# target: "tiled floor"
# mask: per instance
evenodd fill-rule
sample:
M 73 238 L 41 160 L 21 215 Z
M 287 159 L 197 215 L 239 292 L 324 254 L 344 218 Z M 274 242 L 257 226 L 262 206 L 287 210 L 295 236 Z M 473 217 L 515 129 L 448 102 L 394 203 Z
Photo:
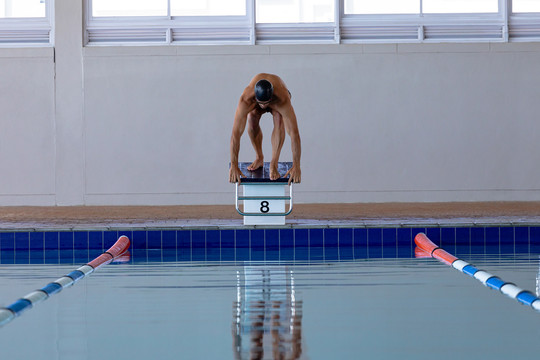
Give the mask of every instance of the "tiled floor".
M 422 203 L 346 204 L 295 204 L 294 210 L 287 218 L 286 227 L 341 227 L 345 226 L 362 227 L 403 226 L 444 226 L 505 224 L 514 225 L 540 225 L 540 202 L 490 202 L 470 203 Z M 57 207 L 0 207 L 0 230 L 18 230 L 22 229 L 37 230 L 62 230 L 83 229 L 88 230 L 174 228 L 243 228 L 242 217 L 237 213 L 232 205 L 192 206 L 79 206 Z

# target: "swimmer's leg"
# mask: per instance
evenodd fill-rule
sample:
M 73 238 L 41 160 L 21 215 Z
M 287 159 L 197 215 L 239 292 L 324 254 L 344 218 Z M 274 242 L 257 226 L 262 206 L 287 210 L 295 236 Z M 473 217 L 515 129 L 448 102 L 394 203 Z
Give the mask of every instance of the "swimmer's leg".
M 271 141 L 272 145 L 272 159 L 270 163 L 270 179 L 273 180 L 279 179 L 281 176 L 278 171 L 278 164 L 281 151 L 285 138 L 285 129 L 283 120 L 281 114 L 275 111 L 272 112 L 273 117 L 274 129 L 273 129 Z
M 248 133 L 252 144 L 255 151 L 256 155 L 255 161 L 246 169 L 251 170 L 255 170 L 262 167 L 264 164 L 264 158 L 262 149 L 262 145 L 263 135 L 259 123 L 261 115 L 256 112 L 252 112 L 248 114 Z

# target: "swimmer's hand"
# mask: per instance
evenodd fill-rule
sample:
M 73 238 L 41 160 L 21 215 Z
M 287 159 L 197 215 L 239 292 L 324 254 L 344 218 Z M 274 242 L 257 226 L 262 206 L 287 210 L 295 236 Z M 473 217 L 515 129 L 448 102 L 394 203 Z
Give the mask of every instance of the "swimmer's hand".
M 238 166 L 239 165 L 231 165 L 229 173 L 229 182 L 234 183 L 238 182 L 239 184 L 241 181 L 241 177 L 245 177 L 245 176 L 241 171 Z
M 301 171 L 300 167 L 293 164 L 293 165 L 285 175 L 285 177 L 289 176 L 289 180 L 288 182 L 289 186 L 291 183 L 300 183 L 301 181 Z

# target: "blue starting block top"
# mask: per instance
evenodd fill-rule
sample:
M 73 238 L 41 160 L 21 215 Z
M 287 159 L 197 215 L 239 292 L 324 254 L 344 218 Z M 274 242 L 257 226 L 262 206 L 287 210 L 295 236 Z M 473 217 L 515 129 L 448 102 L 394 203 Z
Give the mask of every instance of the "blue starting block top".
M 253 171 L 246 169 L 252 164 L 248 162 L 239 162 L 239 167 L 242 172 L 245 176 L 241 180 L 242 183 L 265 183 L 269 182 L 280 183 L 288 183 L 289 179 L 289 176 L 285 177 L 284 176 L 292 167 L 293 162 L 278 162 L 278 171 L 282 177 L 276 180 L 270 180 L 270 162 L 265 162 L 263 167 Z

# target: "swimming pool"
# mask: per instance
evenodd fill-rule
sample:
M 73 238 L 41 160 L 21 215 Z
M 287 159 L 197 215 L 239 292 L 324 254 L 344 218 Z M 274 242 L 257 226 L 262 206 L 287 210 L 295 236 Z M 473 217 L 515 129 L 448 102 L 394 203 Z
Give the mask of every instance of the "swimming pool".
M 426 232 L 431 239 L 462 259 L 535 293 L 539 272 L 540 236 L 539 227 L 421 228 L 318 228 L 306 229 L 98 231 L 81 232 L 1 233 L 2 290 L 0 305 L 5 305 L 99 255 L 119 235 L 125 234 L 132 237 L 130 255 L 118 263 L 107 265 L 68 289 L 40 304 L 0 330 L 0 346 L 10 359 L 46 358 L 63 359 L 91 358 L 108 354 L 120 359 L 146 358 L 184 359 L 273 358 L 278 354 L 301 359 L 409 358 L 413 359 L 462 357 L 499 359 L 514 356 L 535 356 L 540 349 L 538 342 L 540 314 L 494 291 L 432 259 L 416 258 L 412 240 L 418 231 Z

